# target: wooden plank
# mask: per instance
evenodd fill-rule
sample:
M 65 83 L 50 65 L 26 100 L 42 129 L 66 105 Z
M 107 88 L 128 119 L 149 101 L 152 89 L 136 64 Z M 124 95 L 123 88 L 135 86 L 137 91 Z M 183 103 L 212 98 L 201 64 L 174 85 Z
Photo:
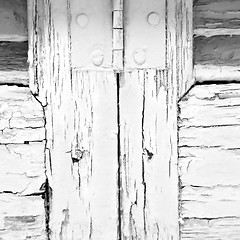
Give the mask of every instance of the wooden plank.
M 167 128 L 174 128 L 174 110 L 171 116 L 168 115 L 168 106 L 166 102 L 168 98 L 165 86 L 167 80 L 165 71 L 150 70 L 143 71 L 125 72 L 123 82 L 120 89 L 120 116 L 121 128 L 120 132 L 121 154 L 121 200 L 122 238 L 131 239 L 142 239 L 146 238 L 153 239 L 161 237 L 164 239 L 175 239 L 178 234 L 178 214 L 177 183 L 175 163 L 176 157 L 176 136 L 173 129 L 170 133 Z
M 217 81 L 223 81 L 228 82 L 226 81 L 232 82 L 234 81 L 239 82 L 240 78 L 240 68 L 237 66 L 222 66 L 203 64 L 205 65 L 197 64 L 194 67 L 194 76 L 197 82 L 206 82 Z
M 14 194 L 0 193 L 0 202 L 1 206 L 0 211 L 0 239 L 14 239 L 23 240 L 28 239 L 39 240 L 43 240 L 47 239 L 45 229 L 45 215 L 44 202 L 41 196 L 26 196 L 22 197 Z
M 199 85 L 194 87 L 182 100 L 179 104 L 180 109 L 179 140 L 179 174 L 181 186 L 181 192 L 180 196 L 181 202 L 180 211 L 180 215 L 182 219 L 181 228 L 181 239 L 237 239 L 233 231 L 239 231 L 235 228 L 239 223 L 240 210 L 239 205 L 240 198 L 239 177 L 240 166 L 239 151 L 239 129 L 238 112 L 240 92 L 240 84 L 213 84 L 211 85 Z
M 92 239 L 117 239 L 118 229 L 118 188 L 117 184 L 118 172 L 118 164 L 117 135 L 118 131 L 117 122 L 117 86 L 114 72 L 85 72 L 77 71 L 73 73 L 74 89 L 74 99 L 75 103 L 74 112 L 74 135 L 75 139 L 72 154 L 74 161 L 73 167 L 74 171 L 75 188 L 77 189 L 79 195 L 78 202 L 78 213 L 77 217 L 79 222 L 79 237 L 86 240 L 90 235 Z
M 40 143 L 20 144 L 16 144 L 0 145 L 0 153 L 1 157 L 0 168 L 0 182 L 1 180 L 0 192 L 11 192 L 15 194 L 23 195 L 36 194 L 43 193 L 43 189 L 41 189 L 42 184 L 45 183 L 46 176 L 45 175 L 44 152 L 44 142 L 38 142 Z
M 206 64 L 210 65 L 229 66 L 237 66 L 239 65 L 240 57 L 240 36 L 215 36 L 207 38 L 208 37 L 199 36 L 201 37 L 195 37 L 194 40 L 194 63 L 197 64 L 206 65 Z
M 118 201 L 117 176 L 118 172 L 117 159 L 117 86 L 114 74 L 111 68 L 101 72 L 88 71 L 84 72 L 71 72 L 71 63 L 70 7 L 70 2 L 63 0 L 52 0 L 50 1 L 38 1 L 33 4 L 35 8 L 30 11 L 36 19 L 36 31 L 42 33 L 34 35 L 32 39 L 32 52 L 37 54 L 38 58 L 33 60 L 31 67 L 35 78 L 30 79 L 32 89 L 38 93 L 38 98 L 44 107 L 46 118 L 47 145 L 45 150 L 47 158 L 45 163 L 49 166 L 47 174 L 52 192 L 49 228 L 51 229 L 50 239 L 117 239 L 118 229 Z
M 26 41 L 27 39 L 27 0 L 0 0 L 0 41 Z
M 181 112 L 180 113 L 179 126 L 183 128 L 194 127 L 204 127 L 234 125 L 239 125 L 240 95 L 240 84 L 235 84 L 222 84 L 200 85 L 196 85 L 179 103 L 180 108 Z
M 182 186 L 191 186 L 189 185 L 198 186 L 213 187 L 219 185 L 223 186 L 228 185 L 236 186 L 239 185 L 240 179 L 239 173 L 240 169 L 240 155 L 239 149 L 226 150 L 219 148 L 192 148 L 184 147 L 179 149 L 179 174 L 181 178 L 181 182 Z
M 239 35 L 239 31 L 240 9 L 240 4 L 238 0 L 198 0 L 194 2 L 194 34 L 198 36 L 202 35 L 203 36 L 207 36 L 209 37 L 215 35 Z
M 201 187 L 185 186 L 182 192 L 181 199 L 181 216 L 184 218 L 205 218 L 210 219 L 215 218 L 224 218 L 229 217 L 236 218 L 240 217 L 240 190 L 239 186 L 224 186 L 208 187 L 210 188 L 205 187 Z
M 0 42 L 0 49 L 1 53 L 0 60 L 0 71 L 27 71 L 28 66 L 27 65 L 27 56 L 28 48 L 28 44 L 25 40 L 25 42 Z
M 238 218 L 225 218 L 221 219 L 188 219 L 184 221 L 184 224 L 181 230 L 181 239 L 194 240 L 196 239 L 201 240 L 207 240 L 205 239 L 214 240 L 229 240 L 229 239 L 233 240 L 237 240 L 239 239 L 240 231 L 239 227 L 240 223 L 240 219 Z
M 0 112 L 1 116 L 0 123 L 0 143 L 2 144 L 21 143 L 35 141 L 41 141 L 45 139 L 45 133 L 44 124 L 45 126 L 43 111 L 42 107 L 36 99 L 32 95 L 28 88 L 12 86 L 0 86 Z
M 179 80 L 178 93 L 178 97 L 181 98 L 191 87 L 194 84 L 195 80 L 193 76 L 193 0 L 184 0 L 182 1 L 178 1 L 176 6 L 177 8 L 176 16 L 177 38 L 177 47 L 178 45 L 177 52 L 177 73 Z M 172 9 L 168 11 L 173 11 Z

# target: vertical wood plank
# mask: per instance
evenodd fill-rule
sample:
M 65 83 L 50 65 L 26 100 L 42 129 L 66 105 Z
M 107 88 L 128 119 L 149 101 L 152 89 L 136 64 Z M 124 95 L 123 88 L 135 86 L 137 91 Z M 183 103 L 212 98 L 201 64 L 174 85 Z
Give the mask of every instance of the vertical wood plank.
M 177 160 L 176 97 L 172 96 L 167 87 L 167 72 L 164 70 L 136 70 L 136 71 L 125 73 L 125 83 L 120 89 L 120 118 L 121 126 L 120 141 L 121 145 L 122 199 L 121 205 L 122 215 L 122 239 L 178 239 L 178 195 L 177 172 L 176 164 Z M 176 89 L 172 92 L 176 95 Z
M 177 67 L 179 82 L 179 86 L 178 95 L 180 99 L 190 88 L 194 84 L 195 80 L 193 76 L 193 0 L 176 0 L 176 19 L 177 39 L 176 43 L 177 47 L 177 62 L 178 66 Z
M 117 151 L 117 135 L 118 131 L 117 122 L 117 86 L 114 73 L 113 71 L 105 72 L 85 71 L 87 72 L 78 71 L 74 71 L 73 77 L 74 85 L 74 122 L 75 136 L 73 156 L 74 162 L 73 168 L 75 185 L 79 193 L 79 207 L 75 208 L 80 210 L 78 214 L 80 231 L 79 239 L 117 239 L 118 218 L 117 205 L 117 176 L 118 172 Z
M 49 227 L 51 231 L 50 238 L 63 240 L 76 239 L 117 239 L 118 218 L 117 213 L 117 119 L 117 86 L 113 71 L 107 70 L 102 72 L 90 71 L 71 71 L 71 48 L 70 15 L 71 1 L 45 0 L 32 3 L 32 12 L 34 19 L 32 46 L 35 57 L 32 66 L 34 76 L 31 80 L 33 89 L 45 109 L 47 142 L 46 149 L 46 162 L 48 166 L 47 174 L 52 191 Z

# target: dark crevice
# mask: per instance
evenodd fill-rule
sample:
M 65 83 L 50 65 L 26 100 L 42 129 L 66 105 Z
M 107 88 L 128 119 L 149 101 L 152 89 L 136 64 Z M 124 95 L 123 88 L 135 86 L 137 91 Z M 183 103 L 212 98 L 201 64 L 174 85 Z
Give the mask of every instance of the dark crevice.
M 13 82 L 15 83 L 7 82 L 8 83 L 4 82 L 0 82 L 0 86 L 14 86 L 21 87 L 25 88 L 29 86 L 28 84 Z
M 118 230 L 118 240 L 122 240 L 122 191 L 121 172 L 122 168 L 121 163 L 121 146 L 120 144 L 121 142 L 120 118 L 120 84 L 122 75 L 121 74 L 116 72 L 117 91 L 117 120 L 118 130 L 117 141 L 118 147 L 117 145 L 118 163 L 117 184 L 118 188 L 118 227 L 117 232 Z
M 47 238 L 47 240 L 50 240 L 51 232 L 49 222 L 50 218 L 51 204 L 52 194 L 52 190 L 49 184 L 49 182 L 47 178 L 44 186 L 44 192 L 43 197 L 44 201 L 45 213 L 45 225 L 47 226 L 45 226 Z

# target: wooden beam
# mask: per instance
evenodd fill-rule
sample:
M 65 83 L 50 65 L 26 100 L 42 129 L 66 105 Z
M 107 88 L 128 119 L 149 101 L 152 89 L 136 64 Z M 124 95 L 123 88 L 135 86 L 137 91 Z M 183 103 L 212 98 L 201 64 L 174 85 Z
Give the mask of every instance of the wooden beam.
M 115 75 L 112 69 L 103 69 L 99 72 L 96 66 L 91 70 L 71 69 L 71 40 L 77 45 L 78 38 L 71 38 L 70 31 L 70 14 L 75 8 L 71 9 L 70 1 L 61 0 L 35 1 L 29 0 L 29 12 L 35 22 L 31 24 L 30 55 L 30 77 L 30 86 L 33 92 L 38 93 L 38 98 L 44 107 L 46 118 L 47 145 L 45 150 L 46 154 L 46 161 L 51 168 L 47 172 L 50 185 L 53 190 L 51 201 L 50 223 L 51 239 L 104 239 L 108 240 L 117 239 L 119 229 L 118 214 L 118 190 L 117 181 L 118 177 L 117 136 L 118 132 L 117 117 L 117 87 Z M 81 54 L 81 49 L 85 49 L 86 45 L 79 45 L 74 55 Z

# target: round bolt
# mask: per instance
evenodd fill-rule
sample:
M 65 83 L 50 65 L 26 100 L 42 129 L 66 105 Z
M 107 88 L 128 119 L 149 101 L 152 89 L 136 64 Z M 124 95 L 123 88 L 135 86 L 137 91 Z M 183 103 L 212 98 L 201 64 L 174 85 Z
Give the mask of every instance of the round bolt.
M 154 12 L 153 12 L 149 14 L 148 17 L 148 22 L 150 25 L 157 26 L 158 25 L 160 21 L 160 17 L 158 13 Z
M 102 51 L 100 50 L 95 50 L 92 54 L 92 61 L 95 66 L 101 66 L 102 64 L 104 59 L 104 55 Z
M 83 28 L 86 27 L 89 21 L 89 19 L 87 15 L 85 14 L 79 14 L 76 19 L 77 23 L 79 26 L 79 27 Z
M 140 49 L 136 50 L 135 49 L 134 56 L 134 60 L 137 65 L 143 65 L 145 63 L 146 59 L 146 54 L 144 50 Z

